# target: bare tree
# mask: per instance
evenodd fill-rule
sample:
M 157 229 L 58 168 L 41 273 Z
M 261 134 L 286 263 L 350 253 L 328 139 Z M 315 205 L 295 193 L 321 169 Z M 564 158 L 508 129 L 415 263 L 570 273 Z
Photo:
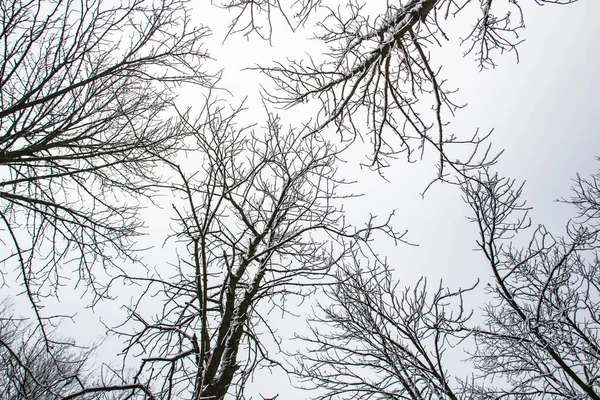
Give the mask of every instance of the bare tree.
M 479 229 L 478 246 L 488 260 L 492 275 L 486 290 L 489 298 L 483 311 L 485 323 L 480 326 L 468 325 L 469 313 L 465 313 L 462 297 L 466 290 L 450 291 L 441 287 L 428 293 L 425 280 L 403 290 L 399 288 L 385 264 L 346 267 L 338 277 L 338 283 L 326 292 L 329 302 L 323 302 L 319 316 L 313 322 L 313 334 L 306 339 L 312 351 L 299 357 L 304 367 L 296 372 L 314 385 L 320 399 L 344 398 L 439 399 L 598 399 L 600 387 L 600 287 L 598 263 L 600 200 L 600 171 L 587 180 L 577 175 L 572 198 L 563 201 L 577 208 L 577 217 L 567 224 L 565 237 L 553 236 L 543 225 L 535 229 L 528 245 L 521 249 L 513 243 L 530 224 L 520 186 L 513 181 L 483 170 L 463 184 L 465 199 L 475 213 L 470 218 Z M 449 345 L 467 339 L 464 345 L 473 368 L 471 379 L 448 374 L 448 365 L 443 356 Z M 470 371 L 467 365 L 462 375 Z
M 184 84 L 205 85 L 210 78 L 198 67 L 206 56 L 200 45 L 208 29 L 189 24 L 185 2 L 177 0 L 151 1 L 142 0 L 104 1 L 95 0 L 75 1 L 7 0 L 0 5 L 0 167 L 3 172 L 0 181 L 0 219 L 4 227 L 2 235 L 5 250 L 2 262 L 16 260 L 21 283 L 40 319 L 44 318 L 36 304 L 39 296 L 51 296 L 65 274 L 62 264 L 77 263 L 78 279 L 98 295 L 101 285 L 94 272 L 113 264 L 117 257 L 133 257 L 131 240 L 138 232 L 141 222 L 136 218 L 140 196 L 152 195 L 151 185 L 161 181 L 154 168 L 160 161 L 186 145 L 183 131 L 172 123 L 167 112 L 172 102 L 175 87 Z
M 91 350 L 74 348 L 68 341 L 58 339 L 52 335 L 50 336 L 55 350 L 52 354 L 48 353 L 38 327 L 30 324 L 24 319 L 16 317 L 9 301 L 5 299 L 0 305 L 0 384 L 3 389 L 2 398 L 7 400 L 28 399 L 58 399 L 75 390 L 80 390 L 86 381 L 85 370 L 86 360 L 89 356 Z
M 387 265 L 379 261 L 362 263 L 355 259 L 355 263 L 346 265 L 337 273 L 337 284 L 325 290 L 326 297 L 321 302 L 320 310 L 311 324 L 312 334 L 303 338 L 309 349 L 297 355 L 301 366 L 296 372 L 315 393 L 313 399 L 460 399 L 462 391 L 455 379 L 456 375 L 448 372 L 446 351 L 467 336 L 469 331 L 466 325 L 471 315 L 463 306 L 463 294 L 474 287 L 453 291 L 441 286 L 431 290 L 425 278 L 420 279 L 414 286 L 401 288 Z
M 257 0 L 224 0 L 216 3 L 218 6 L 233 12 L 234 16 L 232 18 L 226 38 L 233 34 L 242 34 L 247 37 L 254 34 L 264 40 L 272 41 L 272 37 L 274 30 L 274 20 L 278 15 L 293 30 L 305 24 L 309 18 L 320 6 L 321 0 L 296 0 L 289 2 L 283 2 L 279 0 L 255 1 Z
M 578 209 L 578 217 L 567 224 L 565 237 L 553 236 L 543 225 L 535 229 L 528 246 L 520 249 L 507 242 L 528 224 L 520 187 L 513 181 L 483 171 L 477 180 L 471 180 L 464 185 L 465 198 L 472 207 L 480 235 L 478 245 L 488 260 L 495 281 L 488 289 L 494 299 L 485 309 L 486 325 L 475 331 L 476 349 L 472 355 L 476 367 L 484 380 L 473 388 L 479 398 L 511 398 L 600 399 L 600 322 L 598 253 L 598 214 L 600 174 L 596 173 L 589 180 L 576 177 L 573 198 L 565 201 Z
M 321 105 L 318 115 L 312 115 L 310 126 L 316 131 L 328 126 L 334 126 L 344 139 L 352 141 L 358 138 L 367 138 L 372 144 L 372 164 L 377 170 L 388 165 L 390 159 L 403 153 L 409 160 L 423 155 L 424 148 L 431 148 L 439 158 L 439 179 L 447 178 L 446 173 L 455 173 L 492 164 L 496 158 L 481 146 L 487 136 L 476 133 L 470 137 L 461 136 L 447 131 L 446 125 L 461 106 L 452 101 L 453 89 L 441 75 L 442 60 L 435 62 L 427 48 L 432 45 L 444 46 L 451 36 L 464 38 L 465 53 L 474 55 L 480 68 L 493 67 L 495 54 L 511 52 L 518 56 L 517 47 L 521 40 L 518 34 L 524 25 L 520 1 L 499 2 L 490 0 L 457 2 L 453 0 L 420 0 L 374 3 L 351 0 L 344 7 L 335 2 L 320 1 L 320 6 L 311 10 L 320 10 L 318 27 L 314 35 L 328 50 L 323 54 L 308 54 L 304 59 L 278 62 L 274 65 L 257 67 L 273 80 L 274 86 L 266 91 L 267 100 L 288 108 L 312 100 Z M 463 14 L 476 16 L 464 31 L 456 32 L 464 25 L 452 23 L 452 19 Z M 567 4 L 576 0 L 538 0 L 539 5 L 548 3 Z M 464 153 L 465 142 L 472 145 L 471 152 Z M 461 153 L 454 153 L 452 149 L 460 143 Z
M 228 32 L 256 33 L 271 39 L 271 12 L 277 9 L 293 28 L 305 23 L 310 14 L 326 9 L 327 16 L 316 35 L 332 47 L 328 57 L 261 68 L 275 83 L 276 91 L 268 94 L 269 100 L 289 107 L 316 97 L 321 112 L 301 130 L 284 131 L 273 115 L 261 131 L 235 127 L 236 109 L 227 114 L 221 106 L 207 101 L 202 118 L 191 122 L 188 114 L 169 118 L 176 87 L 187 84 L 211 86 L 215 81 L 200 69 L 206 55 L 200 45 L 209 30 L 190 25 L 184 0 L 70 1 L 14 0 L 0 4 L 0 165 L 4 170 L 0 184 L 0 218 L 5 228 L 0 239 L 8 250 L 2 265 L 15 261 L 22 288 L 33 306 L 46 355 L 58 361 L 63 347 L 54 344 L 40 306 L 41 298 L 55 295 L 66 274 L 64 264 L 76 263 L 77 280 L 98 298 L 110 293 L 96 274 L 125 257 L 135 259 L 132 240 L 142 225 L 137 215 L 140 199 L 150 198 L 164 181 L 155 167 L 165 165 L 173 169 L 179 182 L 172 185 L 177 226 L 173 238 L 181 250 L 170 269 L 159 269 L 146 276 L 133 276 L 122 269 L 117 279 L 143 287 L 143 293 L 128 309 L 128 322 L 115 330 L 126 337 L 124 369 L 113 373 L 118 384 L 81 385 L 61 397 L 69 399 L 123 391 L 130 397 L 159 398 L 183 397 L 223 399 L 228 393 L 241 397 L 246 383 L 258 366 L 278 365 L 265 343 L 280 344 L 268 316 L 269 310 L 286 311 L 286 299 L 293 295 L 303 298 L 320 286 L 338 283 L 329 293 L 333 300 L 355 299 L 359 312 L 376 312 L 354 321 L 340 309 L 325 309 L 327 318 L 348 318 L 347 332 L 357 332 L 371 318 L 382 323 L 380 336 L 392 332 L 380 344 L 412 355 L 408 365 L 395 375 L 395 384 L 378 383 L 391 395 L 456 396 L 442 363 L 444 341 L 463 332 L 466 314 L 451 314 L 444 301 L 460 297 L 463 292 L 440 289 L 428 300 L 424 286 L 395 298 L 395 284 L 385 266 L 362 272 L 343 265 L 379 231 L 401 241 L 386 220 L 357 229 L 346 223 L 341 205 L 345 183 L 336 176 L 337 150 L 324 137 L 325 128 L 333 126 L 353 140 L 365 131 L 373 143 L 373 164 L 377 169 L 387 165 L 387 158 L 432 146 L 439 155 L 439 179 L 447 179 L 446 165 L 462 176 L 496 161 L 481 144 L 485 137 L 476 135 L 466 141 L 445 133 L 446 118 L 458 109 L 424 45 L 446 38 L 439 21 L 462 12 L 472 0 L 461 6 L 451 0 L 416 0 L 403 5 L 389 5 L 379 17 L 370 17 L 359 3 L 351 2 L 346 12 L 318 1 L 299 1 L 284 9 L 278 1 L 232 1 L 221 5 L 238 11 Z M 522 19 L 496 18 L 492 12 L 497 3 L 481 2 L 481 14 L 467 40 L 482 67 L 491 66 L 493 51 L 515 51 L 519 39 L 511 36 L 523 26 Z M 188 146 L 199 147 L 200 166 L 191 167 L 171 156 Z M 449 153 L 450 144 L 466 142 L 474 146 L 470 155 L 458 161 Z M 433 117 L 429 123 L 422 116 L 427 107 L 416 102 L 425 95 L 432 97 Z M 357 380 L 353 394 L 368 395 L 369 380 Z M 4 346 L 25 378 L 35 375 Z M 315 333 L 317 342 L 334 343 L 342 337 Z M 579 366 L 566 375 L 588 374 L 587 367 Z M 594 393 L 595 375 L 590 375 L 587 388 Z M 146 304 L 161 304 L 155 316 Z M 410 326 L 419 311 L 422 325 Z M 482 328 L 477 337 L 495 338 Z M 520 15 L 518 1 L 508 3 Z M 359 283 L 372 289 L 361 293 Z M 331 395 L 341 387 L 330 384 Z M 135 374 L 127 374 L 133 362 Z
M 26 400 L 115 399 L 124 394 L 146 393 L 148 398 L 153 398 L 144 386 L 137 384 L 123 384 L 116 381 L 114 375 L 111 371 L 92 374 L 90 368 L 95 350 L 92 346 L 86 348 L 77 346 L 72 339 L 59 337 L 52 331 L 43 333 L 37 320 L 33 323 L 25 318 L 16 316 L 9 300 L 5 299 L 0 303 L 0 382 L 3 388 L 2 399 L 11 400 Z
M 127 355 L 142 361 L 135 379 L 154 389 L 157 397 L 171 399 L 193 394 L 192 399 L 223 399 L 228 392 L 241 399 L 246 382 L 258 366 L 271 366 L 279 364 L 269 354 L 278 347 L 279 340 L 268 315 L 273 311 L 284 313 L 290 296 L 307 297 L 316 286 L 329 284 L 332 269 L 360 245 L 367 246 L 373 231 L 382 231 L 400 241 L 401 236 L 390 229 L 387 219 L 378 225 L 372 219 L 363 229 L 356 229 L 346 224 L 339 206 L 346 183 L 336 178 L 335 149 L 313 135 L 307 136 L 295 130 L 284 131 L 276 117 L 270 116 L 266 126 L 258 131 L 235 127 L 234 117 L 239 110 L 228 112 L 217 103 L 206 108 L 202 121 L 188 126 L 194 131 L 201 149 L 202 169 L 188 174 L 183 166 L 173 164 L 182 181 L 174 189 L 174 194 L 183 199 L 183 204 L 174 204 L 177 226 L 174 238 L 186 247 L 178 263 L 146 277 L 123 276 L 124 281 L 144 285 L 143 295 L 130 309 L 129 322 L 117 330 L 128 338 Z M 150 314 L 148 304 L 159 299 L 160 311 Z

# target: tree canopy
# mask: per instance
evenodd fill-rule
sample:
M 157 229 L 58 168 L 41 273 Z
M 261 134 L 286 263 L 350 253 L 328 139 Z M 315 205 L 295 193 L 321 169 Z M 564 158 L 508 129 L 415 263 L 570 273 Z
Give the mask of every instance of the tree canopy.
M 182 0 L 53 1 L 11 0 L 0 4 L 0 169 L 0 240 L 4 251 L 0 272 L 17 308 L 4 307 L 0 316 L 0 353 L 5 365 L 0 371 L 10 398 L 45 399 L 189 399 L 263 398 L 266 370 L 288 378 L 304 397 L 322 399 L 470 399 L 599 398 L 597 263 L 599 175 L 574 180 L 573 195 L 562 200 L 577 210 L 562 234 L 530 221 L 520 177 L 503 177 L 501 149 L 491 145 L 497 134 L 460 121 L 463 105 L 444 52 L 454 51 L 473 62 L 473 71 L 491 74 L 505 52 L 519 60 L 525 23 L 537 11 L 521 1 L 423 0 L 376 2 L 312 0 L 290 2 L 241 0 L 196 4 Z M 389 196 L 397 209 L 393 176 L 407 174 L 414 163 L 424 165 L 429 173 L 414 177 L 425 196 L 439 187 L 463 200 L 481 265 L 478 275 L 461 278 L 458 287 L 447 287 L 437 275 L 403 280 L 407 263 L 393 255 L 389 245 L 407 247 L 415 244 L 394 211 L 383 208 L 366 193 L 369 182 L 389 182 Z M 81 319 L 59 309 L 75 292 L 81 309 L 110 310 L 99 333 L 119 343 L 122 351 L 94 364 L 95 348 L 61 333 L 61 326 Z M 586 0 L 536 0 L 537 6 L 573 8 Z M 293 322 L 294 339 L 280 335 L 281 321 Z M 459 353 L 460 363 L 448 362 Z

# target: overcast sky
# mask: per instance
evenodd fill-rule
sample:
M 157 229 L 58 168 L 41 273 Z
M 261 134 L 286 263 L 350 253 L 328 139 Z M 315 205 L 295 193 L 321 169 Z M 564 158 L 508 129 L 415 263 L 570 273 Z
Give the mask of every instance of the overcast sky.
M 531 2 L 522 2 L 527 29 L 521 31 L 521 37 L 526 41 L 519 46 L 520 61 L 517 65 L 514 54 L 507 54 L 496 58 L 497 68 L 480 72 L 471 55 L 463 58 L 457 35 L 447 43 L 442 51 L 431 48 L 434 66 L 442 66 L 442 74 L 451 87 L 459 88 L 455 101 L 469 104 L 452 121 L 448 129 L 466 136 L 479 128 L 482 132 L 494 129 L 492 140 L 495 151 L 505 151 L 495 169 L 520 181 L 526 180 L 525 195 L 532 210 L 533 225 L 544 223 L 560 234 L 567 220 L 573 216 L 573 210 L 554 200 L 569 196 L 570 179 L 578 172 L 585 176 L 595 171 L 600 165 L 594 158 L 600 154 L 600 137 L 598 130 L 600 79 L 600 32 L 596 19 L 600 12 L 600 1 L 582 0 L 569 6 L 548 5 L 541 7 Z M 396 208 L 396 228 L 409 230 L 408 239 L 419 247 L 400 246 L 395 248 L 384 241 L 377 247 L 395 269 L 398 278 L 409 285 L 423 274 L 434 282 L 443 278 L 445 283 L 453 287 L 471 285 L 478 277 L 485 280 L 489 272 L 482 254 L 474 252 L 476 230 L 465 219 L 468 210 L 456 187 L 436 185 L 422 198 L 420 194 L 425 188 L 433 172 L 427 162 L 412 166 L 400 161 L 385 172 L 389 182 L 379 179 L 373 172 L 352 170 L 359 182 L 357 190 L 367 194 L 358 204 L 348 206 L 349 212 L 383 214 Z M 226 65 L 225 80 L 231 82 L 229 88 L 237 95 L 249 96 L 251 106 L 255 106 L 257 77 L 248 72 L 237 72 L 236 61 L 241 66 L 251 66 L 254 62 L 272 58 L 282 59 L 289 54 L 298 55 L 307 43 L 275 35 L 272 47 L 254 41 L 247 43 L 238 36 L 216 51 L 216 60 L 233 53 L 236 60 Z M 282 398 L 298 396 L 284 389 L 286 382 L 263 381 L 259 386 L 276 386 L 262 393 L 272 395 L 279 391 Z M 481 302 L 471 304 L 477 310 Z
M 569 196 L 570 179 L 578 172 L 585 176 L 595 171 L 600 165 L 594 159 L 600 152 L 600 137 L 598 130 L 600 79 L 600 32 L 597 21 L 600 10 L 600 0 L 581 0 L 569 6 L 536 6 L 533 1 L 522 1 L 527 29 L 521 32 L 526 41 L 519 47 L 520 63 L 510 54 L 497 58 L 497 69 L 480 72 L 470 56 L 463 58 L 456 38 L 442 51 L 431 49 L 438 58 L 433 58 L 433 65 L 442 65 L 443 76 L 448 79 L 451 87 L 460 88 L 455 98 L 469 105 L 452 120 L 450 128 L 468 135 L 478 128 L 485 132 L 494 129 L 492 140 L 496 151 L 505 150 L 496 170 L 519 180 L 527 180 L 525 195 L 533 209 L 534 224 L 546 223 L 553 229 L 560 229 L 573 214 L 570 208 L 553 201 L 558 198 Z M 425 188 L 433 170 L 427 164 L 410 165 L 400 161 L 386 172 L 388 183 L 369 171 L 358 172 L 358 190 L 367 194 L 360 206 L 349 206 L 350 211 L 382 213 L 397 209 L 396 227 L 400 230 L 409 229 L 408 239 L 419 247 L 400 246 L 395 249 L 384 242 L 377 248 L 388 257 L 398 276 L 408 284 L 422 273 L 434 281 L 442 277 L 449 286 L 468 285 L 478 277 L 486 278 L 488 272 L 482 255 L 474 252 L 475 227 L 468 224 L 465 217 L 469 209 L 463 204 L 457 187 L 435 185 L 423 199 L 420 194 Z M 249 107 L 259 107 L 257 94 L 259 79 L 251 72 L 239 72 L 239 68 L 252 65 L 256 61 L 300 53 L 307 42 L 302 41 L 286 42 L 288 35 L 275 36 L 272 46 L 254 39 L 250 43 L 236 36 L 223 45 L 209 49 L 218 64 L 225 67 L 224 83 L 238 100 L 249 95 Z M 84 340 L 94 341 L 96 331 L 87 328 L 81 335 Z M 286 382 L 280 382 L 280 399 L 289 398 L 285 392 Z M 181 97 L 197 103 L 198 99 L 193 92 Z M 212 44 L 216 46 L 223 38 L 216 32 Z M 164 225 L 152 231 L 158 235 L 164 233 Z M 210 16 L 202 12 L 203 19 Z
M 456 39 L 448 51 L 443 52 L 444 60 L 442 72 L 452 86 L 459 88 L 457 99 L 469 105 L 457 114 L 450 127 L 457 131 L 473 132 L 477 127 L 486 132 L 494 128 L 492 139 L 495 150 L 505 150 L 496 168 L 501 173 L 526 182 L 524 194 L 532 210 L 533 225 L 544 223 L 560 234 L 567 220 L 573 216 L 573 209 L 554 200 L 569 196 L 570 181 L 578 171 L 584 177 L 600 168 L 594 157 L 600 156 L 600 135 L 598 131 L 598 118 L 600 114 L 600 31 L 596 19 L 600 12 L 600 1 L 582 0 L 569 6 L 538 6 L 530 2 L 522 2 L 527 29 L 520 32 L 525 42 L 519 46 L 520 61 L 517 65 L 514 55 L 508 54 L 496 59 L 498 68 L 480 72 L 470 56 L 463 58 Z M 422 273 L 434 281 L 442 278 L 450 286 L 467 286 L 479 277 L 485 279 L 489 273 L 482 255 L 473 251 L 476 229 L 466 221 L 467 207 L 462 203 L 459 191 L 452 187 L 437 185 L 422 198 L 420 194 L 427 183 L 420 170 L 428 166 L 415 166 L 400 162 L 387 171 L 388 183 L 368 172 L 360 176 L 367 193 L 365 212 L 380 213 L 397 208 L 396 226 L 400 229 L 409 229 L 408 239 L 420 245 L 414 248 L 403 246 L 395 248 L 383 246 L 381 250 L 395 268 L 398 277 L 410 285 Z

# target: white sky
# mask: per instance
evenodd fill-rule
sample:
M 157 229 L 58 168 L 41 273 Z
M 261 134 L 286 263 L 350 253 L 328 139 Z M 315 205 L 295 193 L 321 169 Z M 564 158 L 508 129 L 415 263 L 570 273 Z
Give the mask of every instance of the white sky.
M 512 54 L 497 58 L 497 69 L 480 72 L 470 56 L 463 60 L 454 40 L 442 53 L 444 77 L 449 79 L 450 86 L 461 89 L 455 98 L 469 106 L 460 112 L 449 128 L 471 134 L 479 127 L 482 131 L 495 130 L 492 139 L 496 150 L 506 150 L 496 169 L 519 180 L 527 180 L 525 195 L 533 209 L 534 224 L 545 222 L 553 229 L 560 229 L 573 213 L 568 207 L 554 202 L 558 198 L 569 195 L 570 179 L 578 172 L 585 176 L 595 171 L 600 165 L 593 160 L 600 152 L 600 137 L 598 130 L 600 79 L 600 30 L 596 21 L 600 12 L 600 0 L 581 0 L 569 6 L 535 6 L 533 1 L 522 1 L 527 29 L 521 32 L 526 42 L 520 45 L 520 63 L 516 64 Z M 403 246 L 394 249 L 384 242 L 378 247 L 395 268 L 399 279 L 409 283 L 423 273 L 433 282 L 442 277 L 449 286 L 468 285 L 478 277 L 485 278 L 488 273 L 482 255 L 474 252 L 475 227 L 468 224 L 465 217 L 468 209 L 462 202 L 457 188 L 441 185 L 434 186 L 422 200 L 420 194 L 427 184 L 428 167 L 411 165 L 399 161 L 387 171 L 389 183 L 377 178 L 373 172 L 362 171 L 357 178 L 363 182 L 356 188 L 367 192 L 366 201 L 353 209 L 382 214 L 397 208 L 396 226 L 400 230 L 409 229 L 409 240 L 420 245 L 414 248 Z M 219 47 L 222 37 L 217 34 L 213 43 L 216 47 L 210 50 L 216 60 L 214 64 L 226 66 L 224 82 L 238 99 L 249 96 L 249 107 L 259 107 L 256 96 L 259 80 L 253 72 L 237 72 L 241 66 L 251 66 L 255 57 L 262 61 L 292 53 L 299 54 L 303 42 L 288 43 L 284 36 L 274 37 L 273 48 L 255 39 L 249 42 L 236 36 Z M 115 309 L 114 304 L 99 310 L 96 315 L 80 313 L 86 328 L 77 335 L 86 342 L 94 342 L 101 327 L 89 329 L 104 309 Z M 287 388 L 287 381 L 279 380 L 277 385 L 271 378 L 258 386 L 279 387 L 280 399 L 295 398 L 300 395 Z M 179 100 L 199 101 L 194 92 Z M 162 228 L 153 228 L 152 234 L 162 235 L 167 232 Z M 262 121 L 264 113 L 261 107 L 253 116 L 260 115 Z M 433 64 L 440 66 L 440 58 L 433 57 Z M 65 327 L 65 333 L 73 335 L 72 327 Z M 266 389 L 262 394 L 271 395 L 277 393 Z M 107 346 L 106 351 L 114 351 L 117 347 Z
M 526 180 L 525 195 L 532 210 L 533 224 L 544 223 L 560 233 L 565 223 L 573 215 L 570 207 L 554 202 L 557 198 L 569 196 L 570 179 L 578 172 L 585 176 L 595 171 L 600 165 L 594 159 L 600 152 L 600 138 L 597 127 L 597 119 L 600 115 L 600 103 L 597 98 L 600 91 L 600 33 L 595 17 L 600 14 L 600 1 L 582 0 L 569 6 L 548 5 L 541 7 L 529 2 L 522 2 L 527 29 L 520 32 L 525 40 L 519 47 L 520 63 L 510 54 L 495 58 L 498 68 L 479 72 L 472 56 L 463 57 L 456 38 L 441 51 L 433 49 L 432 63 L 437 66 L 442 65 L 442 73 L 451 86 L 461 89 L 454 99 L 468 104 L 448 128 L 471 135 L 478 127 L 483 131 L 495 130 L 492 139 L 496 151 L 505 150 L 496 170 L 518 180 Z M 407 284 L 414 282 L 421 274 L 427 276 L 432 283 L 442 278 L 450 287 L 468 286 L 478 278 L 486 279 L 488 272 L 482 255 L 473 251 L 476 231 L 465 219 L 469 208 L 462 202 L 457 188 L 441 185 L 434 186 L 423 200 L 420 195 L 427 183 L 428 166 L 423 164 L 415 166 L 400 161 L 386 172 L 389 183 L 379 179 L 372 172 L 364 171 L 356 178 L 361 182 L 357 188 L 368 196 L 355 207 L 349 206 L 349 211 L 382 214 L 397 208 L 396 226 L 399 230 L 409 229 L 409 241 L 418 243 L 419 247 L 400 246 L 395 249 L 383 240 L 378 247 L 396 269 L 397 277 Z M 301 44 L 286 45 L 284 40 L 275 36 L 273 49 L 266 46 L 255 50 L 256 41 L 244 44 L 242 39 L 236 38 L 242 45 L 235 53 L 243 66 L 253 65 L 248 61 L 258 56 L 262 62 L 269 57 L 281 59 L 290 52 L 300 54 Z M 239 92 L 253 96 L 256 78 L 249 79 L 249 72 L 236 73 L 234 68 L 227 68 L 225 76 Z M 263 391 L 264 395 L 280 393 L 281 398 L 305 398 L 299 393 L 285 389 L 285 378 L 276 385 L 272 379 L 262 380 L 257 387 L 272 389 Z M 227 46 L 234 44 L 228 42 L 220 51 L 227 52 Z M 479 307 L 482 302 L 473 302 L 473 308 Z
M 585 176 L 595 171 L 600 165 L 594 161 L 600 153 L 600 137 L 597 126 L 597 119 L 600 113 L 598 70 L 600 72 L 600 31 L 589 17 L 600 10 L 600 2 L 583 0 L 568 6 L 524 6 L 527 29 L 522 34 L 527 41 L 520 46 L 520 63 L 516 64 L 511 54 L 501 58 L 496 69 L 477 73 L 476 66 L 468 60 L 452 60 L 458 64 L 447 75 L 453 84 L 460 88 L 459 95 L 468 105 L 452 124 L 468 131 L 478 127 L 484 131 L 494 129 L 492 140 L 494 147 L 505 151 L 497 167 L 498 171 L 519 180 L 526 180 L 525 195 L 533 209 L 534 223 L 547 223 L 559 230 L 572 214 L 567 206 L 555 203 L 555 199 L 569 195 L 570 179 L 578 172 Z M 441 193 L 447 188 L 437 188 L 436 192 L 428 194 L 420 207 L 430 215 L 429 219 L 436 227 L 432 230 L 440 233 L 440 237 L 457 237 L 456 229 L 465 229 L 465 235 L 473 236 L 475 230 L 463 223 L 465 207 L 448 198 L 441 202 Z M 459 253 L 466 253 L 467 249 L 444 240 L 434 240 L 436 247 L 447 242 L 448 250 L 457 249 Z M 429 227 L 423 227 L 423 247 L 432 231 Z M 417 226 L 423 221 L 414 221 Z M 451 193 L 452 200 L 457 193 Z M 440 203 L 448 207 L 439 207 Z
M 510 54 L 497 58 L 497 69 L 480 72 L 470 56 L 464 58 L 454 42 L 450 50 L 444 51 L 443 76 L 449 79 L 450 86 L 459 88 L 458 101 L 468 103 L 468 107 L 459 112 L 449 128 L 470 133 L 479 127 L 483 131 L 494 129 L 492 141 L 496 150 L 505 149 L 496 170 L 518 180 L 527 180 L 524 195 L 534 210 L 530 213 L 534 225 L 544 223 L 560 233 L 573 212 L 568 206 L 554 202 L 557 198 L 569 196 L 570 180 L 578 172 L 585 177 L 600 167 L 594 158 L 600 155 L 600 135 L 598 131 L 598 118 L 600 114 L 600 32 L 595 17 L 600 14 L 600 1 L 582 0 L 567 6 L 548 5 L 541 7 L 529 2 L 522 2 L 527 28 L 520 33 L 526 41 L 519 46 L 520 63 Z M 396 226 L 400 229 L 409 229 L 408 239 L 419 244 L 419 247 L 402 246 L 395 248 L 383 243 L 381 251 L 395 268 L 398 278 L 410 285 L 421 275 L 427 275 L 432 283 L 442 278 L 451 287 L 467 286 L 479 278 L 485 279 L 489 274 L 483 256 L 473 251 L 476 229 L 465 220 L 469 208 L 462 202 L 457 188 L 437 184 L 422 200 L 420 194 L 427 183 L 421 172 L 426 166 L 415 166 L 400 161 L 386 172 L 389 183 L 377 179 L 373 173 L 360 174 L 361 188 L 366 188 L 367 197 L 362 205 L 369 204 L 363 211 L 383 214 L 387 210 L 397 209 Z M 280 398 L 296 398 L 300 393 L 281 391 Z M 271 386 L 274 381 L 270 380 L 258 386 Z M 434 65 L 439 65 L 440 59 L 432 58 Z M 268 390 L 264 395 L 276 393 Z M 471 305 L 477 309 L 479 302 Z

